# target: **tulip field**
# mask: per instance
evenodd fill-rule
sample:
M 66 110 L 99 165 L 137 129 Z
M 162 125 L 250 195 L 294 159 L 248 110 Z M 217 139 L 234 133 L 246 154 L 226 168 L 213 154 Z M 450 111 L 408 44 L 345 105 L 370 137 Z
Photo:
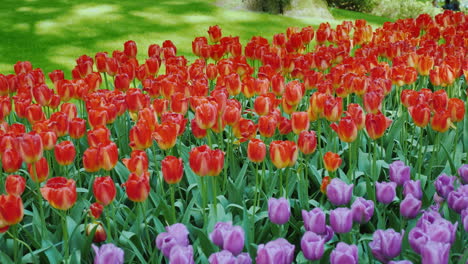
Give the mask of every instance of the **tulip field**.
M 193 62 L 178 54 L 177 43 L 170 40 L 144 47 L 131 40 L 123 43 L 123 49 L 76 56 L 76 65 L 70 73 L 58 69 L 48 73 L 25 60 L 11 66 L 11 73 L 0 73 L 0 263 L 209 263 L 213 264 L 366 263 L 468 263 L 468 85 L 468 14 L 446 11 L 434 17 L 423 14 L 414 19 L 399 20 L 374 27 L 365 20 L 345 21 L 335 27 L 328 23 L 300 28 L 290 25 L 273 36 L 254 36 L 250 40 L 232 36 L 217 25 L 211 26 L 203 36 L 192 36 Z

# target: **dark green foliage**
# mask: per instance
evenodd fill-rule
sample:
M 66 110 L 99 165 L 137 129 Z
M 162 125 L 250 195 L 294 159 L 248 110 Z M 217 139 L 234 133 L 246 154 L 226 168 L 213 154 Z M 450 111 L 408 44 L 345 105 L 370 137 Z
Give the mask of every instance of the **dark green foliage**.
M 254 10 L 259 11 L 266 12 L 274 14 L 282 14 L 287 6 L 290 4 L 290 0 L 245 0 L 243 1 L 247 1 L 248 5 Z
M 372 8 L 374 4 L 374 0 L 327 0 L 327 3 L 329 7 L 333 7 L 343 9 L 355 11 L 360 12 L 369 12 Z

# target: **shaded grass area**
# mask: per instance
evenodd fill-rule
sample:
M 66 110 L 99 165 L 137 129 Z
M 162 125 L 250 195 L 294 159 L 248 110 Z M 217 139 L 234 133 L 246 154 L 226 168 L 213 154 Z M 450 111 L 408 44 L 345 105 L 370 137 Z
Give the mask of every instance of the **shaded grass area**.
M 111 52 L 116 49 L 123 49 L 123 43 L 130 39 L 135 40 L 139 48 L 139 60 L 145 59 L 148 45 L 155 43 L 161 44 L 166 39 L 172 40 L 178 49 L 178 54 L 187 56 L 189 60 L 195 59 L 191 53 L 191 42 L 197 36 L 204 36 L 209 26 L 217 24 L 221 26 L 224 35 L 240 36 L 241 42 L 246 43 L 252 36 L 261 35 L 270 39 L 276 33 L 285 31 L 288 26 L 303 27 L 309 25 L 315 26 L 324 21 L 318 18 L 295 18 L 243 11 L 226 10 L 213 4 L 214 0 L 150 0 L 128 1 L 102 0 L 98 2 L 87 0 L 50 0 L 46 1 L 36 0 L 7 0 L 2 3 L 0 26 L 0 37 L 3 41 L 0 45 L 0 73 L 7 74 L 13 72 L 13 66 L 17 61 L 30 60 L 34 67 L 40 67 L 47 73 L 56 69 L 63 69 L 68 78 L 78 56 L 85 54 L 94 57 L 96 52 L 105 51 Z M 342 14 L 337 21 L 329 21 L 333 24 L 341 23 L 340 19 L 355 19 Z M 354 18 L 360 18 L 361 13 Z
M 362 13 L 348 10 L 333 8 L 329 9 L 334 18 L 340 20 L 349 20 L 364 19 L 369 23 L 376 25 L 381 25 L 386 22 L 389 21 L 393 22 L 395 20 L 394 19 L 383 17 L 377 16 L 370 14 Z

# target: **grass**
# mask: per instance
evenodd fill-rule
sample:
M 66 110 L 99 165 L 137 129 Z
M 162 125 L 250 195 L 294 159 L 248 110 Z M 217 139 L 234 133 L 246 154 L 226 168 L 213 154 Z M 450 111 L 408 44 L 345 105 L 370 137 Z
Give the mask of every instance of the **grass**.
M 89 0 L 76 1 L 72 0 L 7 0 L 2 3 L 0 26 L 0 73 L 6 74 L 13 73 L 13 66 L 17 61 L 30 60 L 34 66 L 42 68 L 46 74 L 56 69 L 63 69 L 69 79 L 77 57 L 84 54 L 94 57 L 95 52 L 106 51 L 111 52 L 116 49 L 123 49 L 123 43 L 130 39 L 135 40 L 139 48 L 139 59 L 143 60 L 146 56 L 147 48 L 150 44 L 157 43 L 161 44 L 166 39 L 171 39 L 178 48 L 178 54 L 187 56 L 189 60 L 195 59 L 191 53 L 191 42 L 197 36 L 207 35 L 208 26 L 219 24 L 225 35 L 239 36 L 244 44 L 254 35 L 261 35 L 270 39 L 276 33 L 285 31 L 288 26 L 303 27 L 309 25 L 316 26 L 325 20 L 318 18 L 295 18 L 244 11 L 227 10 L 213 4 L 214 0 L 150 0 L 128 1 L 101 0 L 97 2 Z M 338 19 L 330 22 L 335 25 L 346 19 L 365 18 L 363 14 L 331 10 Z M 380 20 L 376 18 L 370 22 L 380 24 L 386 19 Z

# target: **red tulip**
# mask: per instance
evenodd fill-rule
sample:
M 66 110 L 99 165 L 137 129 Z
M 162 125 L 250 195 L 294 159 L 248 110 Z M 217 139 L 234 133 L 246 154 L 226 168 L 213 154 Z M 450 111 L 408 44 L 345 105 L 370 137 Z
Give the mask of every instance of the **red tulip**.
M 315 131 L 302 131 L 299 135 L 298 141 L 298 145 L 299 149 L 303 154 L 308 155 L 314 153 L 317 147 L 317 140 Z
M 198 125 L 201 129 L 207 129 L 212 128 L 215 123 L 216 123 L 217 116 L 218 110 L 217 112 L 217 107 L 215 103 L 205 103 L 197 107 L 195 113 L 195 119 Z
M 252 120 L 241 118 L 237 124 L 233 127 L 233 133 L 236 137 L 241 139 L 242 140 L 246 140 L 254 138 L 256 135 L 257 130 L 257 126 L 254 124 Z
M 182 179 L 183 173 L 183 164 L 182 159 L 179 158 L 179 159 L 173 156 L 166 156 L 161 162 L 161 167 L 163 176 L 165 181 L 169 184 L 173 184 L 178 183 Z
M 28 106 L 27 106 L 25 110 L 25 113 L 26 117 L 31 124 L 33 124 L 37 122 L 44 121 L 45 119 L 45 115 L 42 109 L 41 105 L 37 104 L 32 104 Z
M 8 194 L 16 196 L 22 196 L 20 195 L 24 192 L 26 185 L 26 181 L 22 176 L 18 175 L 8 175 L 6 178 L 5 185 L 5 189 Z
M 75 147 L 73 143 L 70 141 L 62 141 L 62 142 L 56 145 L 54 151 L 55 156 L 57 163 L 63 166 L 72 164 L 74 160 L 76 153 Z
M 365 93 L 363 98 L 364 104 L 364 108 L 367 113 L 371 113 L 375 114 L 381 111 L 382 106 L 382 102 L 384 98 L 384 96 L 383 91 L 379 89 L 380 90 L 377 90 L 369 91 Z
M 106 145 L 110 143 L 110 130 L 105 127 L 100 127 L 95 129 L 87 131 L 87 140 L 90 147 L 96 147 L 102 144 L 102 145 Z
M 83 156 L 83 166 L 86 172 L 96 172 L 100 170 L 101 168 L 99 158 L 99 151 L 98 147 L 90 147 L 84 151 Z
M 38 134 L 40 135 L 43 145 L 43 149 L 46 150 L 52 150 L 55 146 L 57 142 L 57 136 L 56 132 L 52 131 L 45 131 Z
M 234 126 L 238 123 L 241 117 L 241 112 L 240 108 L 231 105 L 227 105 L 223 114 L 222 119 L 227 122 L 226 123 L 227 125 Z
M 253 162 L 258 163 L 264 161 L 266 154 L 266 146 L 265 144 L 262 140 L 258 139 L 251 139 L 248 144 L 247 153 L 248 159 Z
M 94 217 L 95 219 L 99 219 L 103 211 L 104 207 L 103 205 L 97 202 L 96 202 L 90 205 L 90 216 Z
M 431 111 L 428 105 L 424 103 L 421 103 L 413 107 L 410 107 L 409 110 L 411 116 L 416 126 L 423 127 L 427 126 L 430 120 L 431 115 Z
M 183 134 L 184 133 L 187 121 L 187 120 L 182 114 L 176 113 L 164 113 L 161 118 L 161 123 L 171 122 L 172 123 L 176 124 L 177 128 L 177 135 L 179 136 Z
M 199 128 L 197 123 L 194 118 L 193 120 L 192 118 L 191 123 L 191 132 L 195 137 L 196 138 L 200 139 L 205 137 L 207 134 L 207 130 Z
M 77 198 L 76 185 L 75 181 L 72 179 L 68 179 L 64 177 L 56 177 L 50 179 L 46 182 L 45 186 L 40 189 L 42 195 L 50 204 L 53 207 L 60 210 L 67 210 L 71 208 L 75 203 Z
M 33 167 L 32 164 L 28 164 L 28 169 L 31 179 L 35 182 L 39 182 L 39 183 L 44 181 L 48 178 L 49 174 L 49 165 L 45 157 L 42 157 L 40 160 L 34 163 L 35 167 L 35 171 L 33 171 Z
M 322 180 L 321 186 L 320 187 L 320 191 L 325 194 L 326 194 L 327 187 L 331 180 L 331 178 L 329 176 L 325 176 Z
M 268 96 L 262 95 L 261 95 L 257 97 L 254 102 L 254 110 L 259 116 L 263 116 L 269 114 L 272 108 L 272 104 L 271 100 Z
M 132 149 L 138 149 L 143 150 L 148 148 L 152 146 L 152 132 L 150 126 L 146 124 L 148 123 L 146 121 L 140 120 L 135 126 L 130 129 L 129 134 L 130 142 L 129 144 Z
M 271 115 L 261 116 L 258 120 L 258 130 L 261 136 L 269 138 L 273 136 L 275 133 L 277 125 L 277 117 L 273 115 L 269 114 Z
M 190 166 L 194 173 L 200 176 L 217 176 L 221 171 L 224 165 L 224 153 L 220 150 L 212 150 L 206 145 L 196 147 L 191 150 L 189 154 L 189 160 Z
M 448 96 L 445 90 L 439 90 L 432 93 L 432 97 L 431 106 L 435 112 L 438 112 L 446 110 L 448 105 Z
M 132 40 L 130 40 L 124 43 L 124 53 L 127 57 L 134 58 L 136 57 L 137 53 L 137 48 L 136 43 Z
M 210 26 L 208 32 L 210 40 L 212 43 L 216 43 L 220 40 L 222 35 L 221 28 L 217 25 L 213 26 Z
M 18 171 L 21 167 L 23 161 L 20 155 L 16 149 L 12 149 L 8 148 L 3 153 L 1 157 L 2 164 L 2 168 L 8 173 L 12 173 Z
M 292 105 L 298 105 L 302 99 L 303 95 L 304 95 L 305 89 L 304 84 L 296 80 L 297 81 L 292 81 L 287 84 L 285 88 L 285 92 L 283 96 L 287 104 Z
M 359 104 L 349 104 L 346 112 L 346 116 L 351 116 L 354 121 L 359 131 L 360 130 L 365 127 L 365 115 L 363 110 Z
M 128 178 L 127 182 L 126 182 L 121 186 L 125 187 L 127 195 L 130 200 L 134 202 L 144 202 L 147 198 L 149 194 L 150 190 L 149 179 L 149 174 L 150 173 L 146 172 L 140 176 L 134 173 L 131 173 Z
M 326 152 L 323 158 L 324 165 L 326 170 L 332 172 L 336 171 L 338 169 L 342 162 L 342 160 L 338 154 L 336 153 L 330 152 Z
M 172 148 L 175 144 L 177 139 L 178 131 L 178 127 L 175 123 L 169 122 L 164 122 L 160 125 L 156 125 L 155 131 L 152 133 L 152 137 L 156 140 L 158 145 L 161 149 L 166 150 Z
M 455 122 L 459 122 L 463 120 L 465 113 L 465 103 L 461 99 L 455 98 L 450 98 L 448 102 L 448 111 L 450 114 L 451 121 Z
M 101 223 L 97 222 L 92 222 L 94 223 L 89 223 L 86 227 L 86 235 L 89 236 L 95 228 L 94 238 L 93 236 L 93 242 L 98 243 L 105 241 L 107 239 L 107 235 L 106 232 Z
M 291 120 L 292 130 L 295 134 L 299 134 L 303 131 L 305 131 L 309 129 L 310 123 L 309 117 L 307 112 L 293 112 L 291 116 Z
M 103 204 L 101 205 L 106 206 L 110 204 L 115 199 L 116 195 L 116 189 L 115 184 L 111 177 L 109 176 L 101 176 L 103 177 L 99 177 L 95 178 L 93 185 L 93 193 L 98 203 Z
M 148 167 L 149 163 L 147 155 L 145 151 L 141 150 L 133 150 L 130 158 L 122 159 L 122 161 L 131 173 L 135 173 L 139 176 L 148 171 Z
M 101 168 L 108 171 L 115 167 L 118 161 L 118 150 L 117 146 L 114 142 L 110 142 L 108 145 L 100 146 L 98 155 L 99 159 L 100 168 Z
M 341 141 L 346 142 L 353 142 L 357 137 L 358 133 L 358 129 L 355 123 L 353 118 L 349 116 L 346 116 L 341 119 L 338 124 L 334 123 L 333 122 L 330 126 L 338 135 Z
M 444 111 L 436 112 L 435 113 L 432 119 L 431 124 L 432 129 L 438 132 L 444 133 L 445 132 L 449 129 L 450 125 L 451 125 L 450 114 L 448 111 L 442 110 Z
M 292 132 L 292 124 L 291 120 L 290 120 L 285 117 L 281 116 L 278 125 L 278 129 L 280 134 L 282 135 L 286 135 Z
M 365 126 L 366 124 L 366 130 L 370 138 L 375 140 L 383 136 L 384 133 L 387 128 L 391 125 L 392 121 L 386 117 L 381 113 L 375 114 L 368 113 L 366 116 Z
M 84 119 L 80 118 L 73 118 L 69 123 L 68 132 L 71 138 L 76 139 L 83 137 L 86 131 L 86 122 Z
M 19 152 L 23 160 L 28 164 L 33 163 L 37 161 L 42 157 L 43 153 L 43 146 L 41 138 L 38 134 L 34 133 L 28 133 L 30 134 L 25 134 L 21 137 L 19 139 Z
M 24 211 L 23 204 L 21 197 L 12 195 L 0 195 L 0 230 L 3 230 L 9 226 L 14 225 L 22 221 L 24 215 Z
M 326 119 L 331 122 L 337 122 L 341 117 L 343 110 L 342 98 L 340 97 L 335 98 L 331 97 L 330 97 L 324 102 L 323 114 Z
M 294 142 L 290 141 L 273 141 L 270 145 L 270 158 L 275 167 L 279 169 L 294 165 L 297 159 L 298 154 L 298 150 L 297 146 Z

